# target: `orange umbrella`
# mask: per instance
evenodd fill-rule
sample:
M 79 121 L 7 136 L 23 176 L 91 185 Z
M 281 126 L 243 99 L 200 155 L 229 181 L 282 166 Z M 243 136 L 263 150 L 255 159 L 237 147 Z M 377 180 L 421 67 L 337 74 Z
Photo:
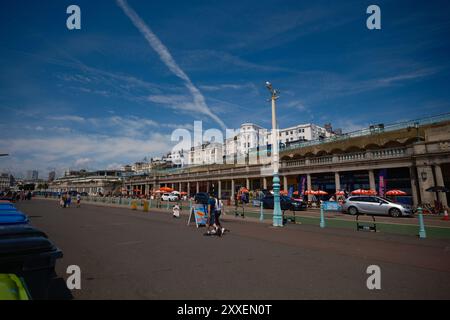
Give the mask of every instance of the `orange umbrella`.
M 160 191 L 167 192 L 171 192 L 174 190 L 172 188 L 168 187 L 162 187 L 161 186 Z
M 336 195 L 345 195 L 345 192 L 343 191 L 340 191 L 336 192 Z
M 315 195 L 328 195 L 328 193 L 327 192 L 322 190 L 319 190 L 315 192 Z
M 183 192 L 185 191 L 179 193 L 182 195 L 187 195 L 187 192 Z
M 407 194 L 406 192 L 399 190 L 390 190 L 386 192 L 385 195 L 390 196 L 402 196 Z
M 287 195 L 288 193 L 289 192 L 285 190 L 281 190 L 280 193 L 282 195 Z
M 315 191 L 311 190 L 305 190 L 304 193 L 304 195 L 314 195 L 315 193 Z
M 375 195 L 377 194 L 375 190 L 370 190 L 358 189 L 351 192 L 354 195 Z

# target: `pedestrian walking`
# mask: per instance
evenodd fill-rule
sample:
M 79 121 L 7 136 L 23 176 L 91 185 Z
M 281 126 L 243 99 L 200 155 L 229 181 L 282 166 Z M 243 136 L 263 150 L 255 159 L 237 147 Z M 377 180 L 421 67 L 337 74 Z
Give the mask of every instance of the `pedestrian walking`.
M 71 196 L 69 192 L 67 195 L 67 202 L 66 207 L 68 207 L 69 208 L 71 204 Z
M 180 218 L 180 208 L 178 204 L 175 204 L 173 207 L 173 218 Z
M 208 200 L 207 210 L 208 214 L 208 219 L 206 225 L 206 231 L 205 235 L 211 235 L 215 234 L 215 230 L 211 230 L 211 227 L 213 227 L 215 219 L 215 200 L 212 194 L 210 194 L 210 196 Z
M 64 193 L 61 197 L 60 204 L 62 208 L 66 208 L 67 202 L 67 198 L 65 194 Z
M 216 235 L 221 236 L 225 230 L 222 226 L 221 226 L 219 217 L 220 219 L 221 210 L 220 203 L 213 193 L 211 193 L 208 202 L 208 208 L 209 218 L 207 224 L 207 230 L 205 234 L 206 235 Z
M 79 208 L 81 204 L 81 196 L 78 192 L 77 197 L 77 208 Z
M 220 217 L 222 213 L 223 209 L 223 202 L 217 198 L 215 198 L 215 227 L 218 232 L 220 237 L 225 231 L 225 228 L 223 228 L 220 221 Z

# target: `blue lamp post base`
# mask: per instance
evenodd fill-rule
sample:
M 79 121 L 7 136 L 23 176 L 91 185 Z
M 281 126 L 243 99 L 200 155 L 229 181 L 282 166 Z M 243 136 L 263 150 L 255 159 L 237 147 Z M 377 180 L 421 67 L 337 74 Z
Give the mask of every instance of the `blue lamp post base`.
M 273 226 L 276 227 L 282 227 L 283 225 L 282 214 L 280 204 L 280 180 L 278 174 L 274 174 L 273 181 L 274 200 L 273 221 Z

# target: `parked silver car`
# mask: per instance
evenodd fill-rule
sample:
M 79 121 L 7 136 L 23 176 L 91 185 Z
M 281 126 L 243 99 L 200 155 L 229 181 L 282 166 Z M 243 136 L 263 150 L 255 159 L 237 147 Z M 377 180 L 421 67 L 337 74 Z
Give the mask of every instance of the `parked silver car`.
M 384 198 L 379 197 L 375 196 L 351 196 L 344 200 L 343 207 L 343 211 L 348 213 L 352 215 L 361 214 L 385 215 L 389 215 L 393 217 L 407 216 L 412 215 L 412 211 L 409 206 L 396 203 L 390 201 Z

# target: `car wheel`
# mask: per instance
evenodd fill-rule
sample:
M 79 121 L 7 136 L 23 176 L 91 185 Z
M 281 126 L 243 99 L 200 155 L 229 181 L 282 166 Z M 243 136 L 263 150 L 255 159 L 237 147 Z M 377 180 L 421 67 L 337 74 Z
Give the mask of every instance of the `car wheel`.
M 393 209 L 390 209 L 389 213 L 391 217 L 399 217 L 401 216 L 401 212 L 400 210 L 396 208 L 391 208 Z
M 358 209 L 356 207 L 352 206 L 348 208 L 348 213 L 351 215 L 357 215 L 358 213 Z

